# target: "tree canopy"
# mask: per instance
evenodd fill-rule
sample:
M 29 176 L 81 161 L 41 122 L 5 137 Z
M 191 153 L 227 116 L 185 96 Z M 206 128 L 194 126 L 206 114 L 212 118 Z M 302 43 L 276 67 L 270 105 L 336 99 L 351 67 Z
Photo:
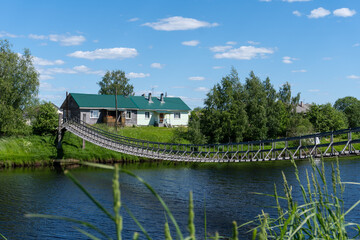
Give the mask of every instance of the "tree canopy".
M 10 43 L 6 40 L 0 40 L 0 135 L 18 133 L 21 129 L 25 128 L 24 111 L 29 104 L 36 98 L 39 85 L 38 74 L 32 63 L 32 58 L 29 50 L 25 49 L 23 54 L 19 54 L 12 51 Z
M 350 127 L 352 128 L 360 126 L 360 100 L 354 97 L 349 96 L 347 97 L 341 98 L 336 101 L 334 105 L 334 108 L 345 113 L 346 116 Z
M 123 95 L 127 96 L 130 95 L 134 95 L 134 93 L 133 89 L 134 89 L 133 85 L 129 83 L 130 80 L 126 77 L 125 72 L 120 70 L 114 70 L 112 71 L 107 71 L 100 82 L 96 83 L 100 86 L 99 94 L 106 95 L 115 95 L 117 90 L 117 95 Z

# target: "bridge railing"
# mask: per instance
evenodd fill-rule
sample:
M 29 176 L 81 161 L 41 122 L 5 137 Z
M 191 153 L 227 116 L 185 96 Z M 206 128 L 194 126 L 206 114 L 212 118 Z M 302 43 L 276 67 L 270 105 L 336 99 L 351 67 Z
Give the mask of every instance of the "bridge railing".
M 266 140 L 234 143 L 218 144 L 201 144 L 203 145 L 169 143 L 149 141 L 128 137 L 113 133 L 107 131 L 92 125 L 88 124 L 77 118 L 64 119 L 64 124 L 69 123 L 75 125 L 88 133 L 98 137 L 102 136 L 105 139 L 110 139 L 115 143 L 134 148 L 165 154 L 181 154 L 185 156 L 195 156 L 199 158 L 232 158 L 246 155 L 254 157 L 269 157 L 270 152 L 280 152 L 280 154 L 287 154 L 288 151 L 292 152 L 306 151 L 311 154 L 319 149 L 326 152 L 331 148 L 332 153 L 336 146 L 344 145 L 350 149 L 352 144 L 360 143 L 360 139 L 352 139 L 352 133 L 356 133 L 360 132 L 360 128 L 347 129 L 331 132 L 326 132 L 294 137 Z M 333 138 L 341 136 L 343 140 L 335 142 Z M 319 141 L 323 138 L 329 138 L 325 141 Z

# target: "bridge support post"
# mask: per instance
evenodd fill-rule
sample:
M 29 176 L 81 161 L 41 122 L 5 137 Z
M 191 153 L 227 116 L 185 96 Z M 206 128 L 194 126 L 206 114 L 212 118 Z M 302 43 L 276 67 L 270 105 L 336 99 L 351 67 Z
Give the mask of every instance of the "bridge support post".
M 62 129 L 63 115 L 62 113 L 59 113 L 58 124 L 58 130 L 57 145 L 57 149 L 61 149 L 62 147 L 62 143 L 63 133 Z
M 86 140 L 82 139 L 82 149 L 85 149 L 85 141 Z
M 333 157 L 334 153 L 334 146 L 333 145 L 334 135 L 332 131 L 331 136 L 331 143 L 330 141 L 331 147 L 331 154 Z

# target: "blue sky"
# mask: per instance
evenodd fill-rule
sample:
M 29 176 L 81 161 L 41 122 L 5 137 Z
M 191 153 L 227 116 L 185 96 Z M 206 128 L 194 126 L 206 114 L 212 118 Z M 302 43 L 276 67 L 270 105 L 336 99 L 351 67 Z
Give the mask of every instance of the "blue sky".
M 201 106 L 208 90 L 230 72 L 232 65 L 237 69 L 242 83 L 252 69 L 263 81 L 268 75 L 277 90 L 286 81 L 290 83 L 294 93 L 301 92 L 301 100 L 305 102 L 334 103 L 338 98 L 348 96 L 360 97 L 360 0 L 240 0 L 144 1 L 55 1 L 1 1 L 0 28 L 0 38 L 9 40 L 13 45 L 13 50 L 20 53 L 26 48 L 30 49 L 37 69 L 40 74 L 40 98 L 60 105 L 65 96 L 65 92 L 97 93 L 99 89 L 97 84 L 107 70 L 124 70 L 135 88 L 136 96 L 152 91 L 154 95 L 167 92 L 168 96 L 180 96 L 191 108 Z

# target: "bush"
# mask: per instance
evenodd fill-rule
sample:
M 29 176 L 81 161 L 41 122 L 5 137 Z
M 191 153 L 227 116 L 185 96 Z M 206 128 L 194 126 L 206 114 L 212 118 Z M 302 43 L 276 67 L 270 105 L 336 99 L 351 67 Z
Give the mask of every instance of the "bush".
M 56 110 L 52 103 L 48 102 L 45 102 L 38 107 L 38 109 L 35 114 L 35 119 L 32 125 L 34 134 L 41 135 L 53 134 L 56 132 L 58 125 L 58 115 Z

